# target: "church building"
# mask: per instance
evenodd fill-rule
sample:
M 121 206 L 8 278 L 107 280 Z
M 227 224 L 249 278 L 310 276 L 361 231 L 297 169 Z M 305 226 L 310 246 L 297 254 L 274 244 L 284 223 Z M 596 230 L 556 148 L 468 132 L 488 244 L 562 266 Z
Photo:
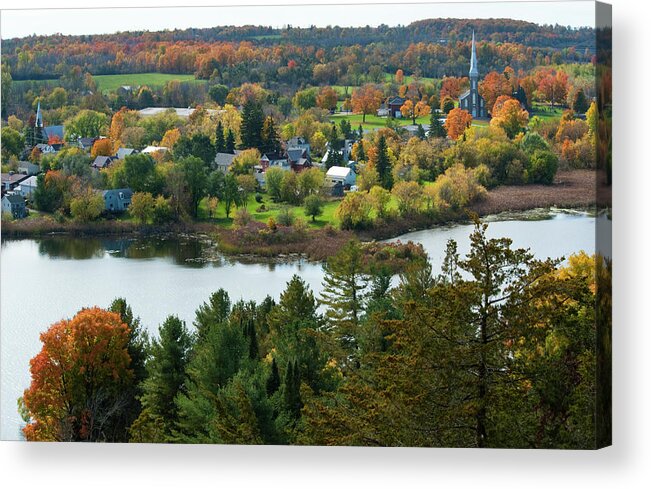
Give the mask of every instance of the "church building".
M 470 84 L 470 89 L 461 95 L 459 106 L 460 108 L 469 112 L 473 118 L 488 118 L 488 113 L 485 101 L 478 91 L 478 87 L 479 75 L 477 59 L 474 30 L 473 32 L 472 39 L 471 57 L 469 74 Z

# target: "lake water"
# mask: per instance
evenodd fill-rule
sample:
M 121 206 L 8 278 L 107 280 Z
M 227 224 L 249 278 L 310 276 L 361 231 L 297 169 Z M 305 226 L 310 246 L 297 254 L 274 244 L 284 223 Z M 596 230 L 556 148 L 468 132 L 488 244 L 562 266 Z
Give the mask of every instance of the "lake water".
M 197 308 L 219 287 L 227 290 L 232 300 L 245 299 L 262 300 L 267 294 L 277 299 L 292 275 L 299 274 L 317 294 L 321 291 L 322 269 L 319 264 L 298 260 L 287 263 L 249 263 L 222 257 L 208 241 L 190 238 L 109 239 L 60 237 L 3 241 L 1 250 L 0 341 L 0 440 L 21 439 L 20 429 L 23 423 L 17 412 L 16 401 L 30 382 L 29 361 L 40 349 L 39 334 L 59 319 L 72 317 L 81 307 L 95 306 L 107 307 L 114 298 L 124 296 L 149 333 L 154 334 L 167 315 L 174 313 L 191 325 Z M 516 247 L 528 247 L 539 258 L 566 256 L 579 250 L 594 253 L 595 218 L 585 213 L 546 212 L 494 217 L 489 227 L 490 237 L 510 237 Z M 395 240 L 420 242 L 431 257 L 434 273 L 438 272 L 448 239 L 457 239 L 460 254 L 468 252 L 471 224 L 458 224 L 406 234 Z

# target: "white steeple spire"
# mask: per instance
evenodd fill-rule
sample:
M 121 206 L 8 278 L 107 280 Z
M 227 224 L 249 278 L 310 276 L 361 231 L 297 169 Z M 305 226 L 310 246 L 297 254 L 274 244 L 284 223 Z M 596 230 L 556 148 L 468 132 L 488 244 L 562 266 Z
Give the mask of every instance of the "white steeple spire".
M 39 100 L 37 107 L 36 118 L 35 123 L 35 127 L 43 127 L 43 122 L 41 110 L 40 106 L 40 102 Z
M 470 78 L 478 78 L 479 74 L 477 60 L 474 29 L 472 35 L 471 58 L 469 74 Z

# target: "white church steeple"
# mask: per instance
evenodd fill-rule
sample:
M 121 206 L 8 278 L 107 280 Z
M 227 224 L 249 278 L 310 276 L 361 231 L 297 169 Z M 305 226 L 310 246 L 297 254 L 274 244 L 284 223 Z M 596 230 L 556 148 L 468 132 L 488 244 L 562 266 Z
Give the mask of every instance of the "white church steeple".
M 472 39 L 471 56 L 469 76 L 471 78 L 479 78 L 479 73 L 478 69 L 476 49 L 475 38 L 474 30 L 473 29 Z

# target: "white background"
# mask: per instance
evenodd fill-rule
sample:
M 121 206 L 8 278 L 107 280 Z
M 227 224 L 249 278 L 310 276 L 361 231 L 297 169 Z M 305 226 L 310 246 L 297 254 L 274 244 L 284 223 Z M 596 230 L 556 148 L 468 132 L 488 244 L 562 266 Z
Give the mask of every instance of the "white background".
M 594 452 L 425 449 L 385 449 L 209 446 L 163 446 L 0 443 L 0 480 L 3 487 L 172 487 L 177 488 L 215 486 L 231 488 L 250 487 L 357 487 L 446 487 L 516 488 L 651 487 L 651 421 L 650 380 L 647 355 L 651 342 L 649 312 L 649 189 L 651 183 L 649 145 L 651 137 L 649 95 L 650 87 L 648 13 L 644 2 L 637 0 L 612 0 L 614 33 L 614 181 L 614 325 L 614 447 Z M 3 3 L 3 7 L 88 6 L 83 0 L 31 1 L 26 4 L 11 0 Z M 103 0 L 99 6 L 140 5 L 176 5 L 179 0 L 141 0 L 108 2 Z M 192 5 L 213 5 L 230 3 L 216 0 L 191 0 Z M 275 2 L 252 0 L 258 4 L 271 4 Z M 418 8 L 412 5 L 385 8 Z M 563 24 L 561 12 L 558 23 Z

